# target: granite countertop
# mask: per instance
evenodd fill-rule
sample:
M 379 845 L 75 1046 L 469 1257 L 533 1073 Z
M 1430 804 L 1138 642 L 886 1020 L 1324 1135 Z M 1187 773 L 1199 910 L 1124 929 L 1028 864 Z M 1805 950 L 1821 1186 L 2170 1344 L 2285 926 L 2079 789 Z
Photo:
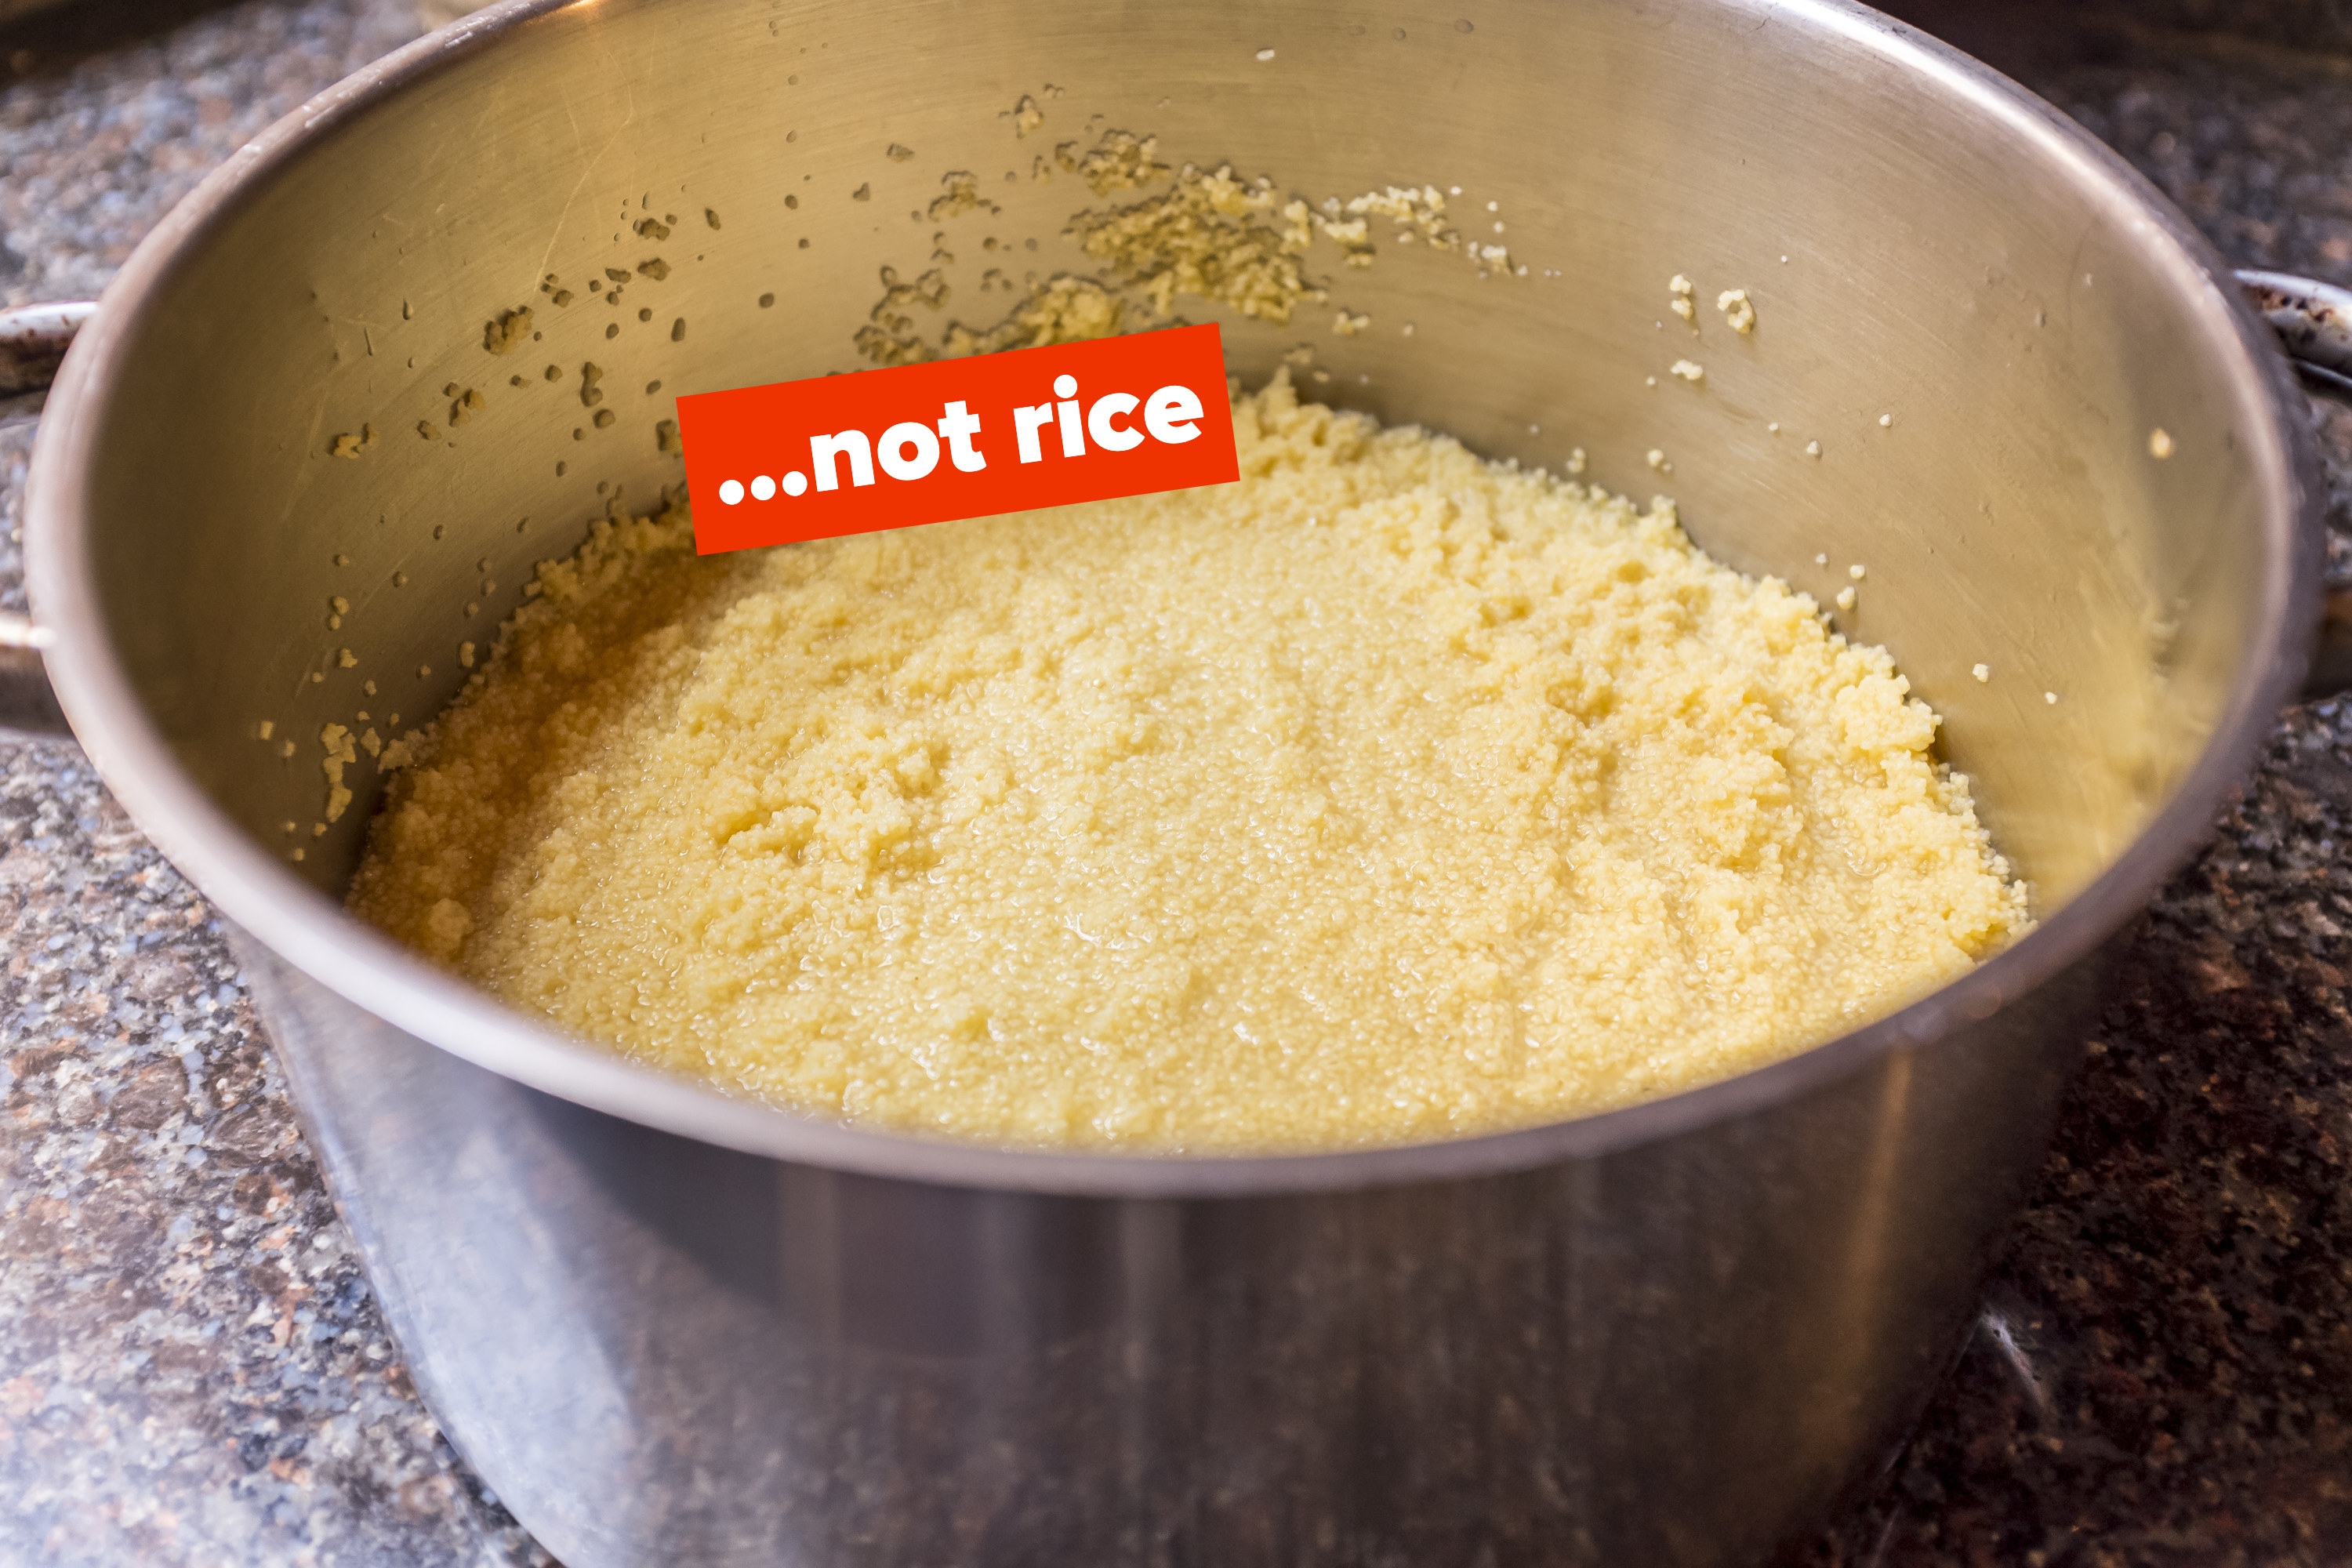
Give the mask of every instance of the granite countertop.
M 270 1050 L 214 913 L 128 822 L 71 743 L 0 739 L 0 1563 L 479 1566 L 550 1562 L 448 1449 L 409 1385 L 287 1105 Z M 2158 900 L 1975 1335 L 1907 1448 L 1849 1513 L 1792 1564 L 2327 1564 L 2352 1557 L 2352 701 L 2289 712 L 2210 849 Z M 0 38 L 0 298 L 9 304 L 89 296 L 194 180 L 278 114 L 416 31 L 410 0 L 262 0 L 208 13 L 180 0 L 178 12 L 45 20 Z M 1990 5 L 1913 13 L 2012 71 L 2119 149 L 2179 202 L 2231 259 L 2352 282 L 2352 29 L 2299 0 L 2168 0 L 2119 20 Z M 30 432 L 0 427 L 0 608 L 22 604 L 16 533 Z M 2332 456 L 2337 565 L 2352 564 L 2352 416 L 2315 413 Z M 2314 37 L 2337 53 L 2288 52 Z

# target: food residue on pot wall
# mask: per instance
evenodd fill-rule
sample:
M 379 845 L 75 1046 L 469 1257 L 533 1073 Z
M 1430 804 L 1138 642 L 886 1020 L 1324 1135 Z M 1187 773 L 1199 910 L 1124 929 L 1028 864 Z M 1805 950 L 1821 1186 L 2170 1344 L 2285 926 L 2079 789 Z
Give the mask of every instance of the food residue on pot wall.
M 697 597 L 678 583 L 720 580 L 678 557 L 683 508 L 634 522 L 614 486 L 596 540 L 576 562 L 545 566 L 521 612 L 483 661 L 473 641 L 456 647 L 464 690 L 431 740 L 389 724 L 321 729 L 324 819 L 339 820 L 352 803 L 346 770 L 362 752 L 396 775 L 378 858 L 397 858 L 396 835 L 425 846 L 424 861 L 458 845 L 504 844 L 487 879 L 422 899 L 431 876 L 376 902 L 376 915 L 520 1005 L 541 1009 L 568 1026 L 665 1064 L 708 1069 L 789 1103 L 904 1126 L 1047 1142 L 1144 1142 L 1163 1147 L 1299 1147 L 1464 1133 L 1610 1106 L 1726 1076 L 1832 1034 L 1934 984 L 2026 924 L 2022 894 L 1974 824 L 1966 782 L 1947 778 L 1927 756 L 1934 717 L 1903 699 L 1903 685 L 1875 648 L 1850 648 L 1816 616 L 1811 598 L 1743 581 L 1693 552 L 1673 530 L 1673 511 L 1639 515 L 1622 501 L 1539 477 L 1481 467 L 1444 441 L 1372 434 L 1356 418 L 1287 407 L 1280 392 L 1252 406 L 1265 415 L 1270 465 L 1257 479 L 1290 486 L 1307 549 L 1349 542 L 1429 500 L 1421 469 L 1487 498 L 1485 514 L 1436 526 L 1469 528 L 1500 573 L 1529 564 L 1513 553 L 1541 529 L 1522 529 L 1523 507 L 1546 517 L 1556 539 L 1594 532 L 1601 524 L 1631 533 L 1645 575 L 1611 593 L 1692 597 L 1733 618 L 1764 610 L 1766 660 L 1822 658 L 1837 675 L 1799 702 L 1831 716 L 1795 745 L 1750 749 L 1750 737 L 1683 733 L 1648 707 L 1690 671 L 1580 665 L 1580 676 L 1614 691 L 1587 743 L 1644 765 L 1644 747 L 1682 745 L 1682 794 L 1654 801 L 1680 822 L 1543 818 L 1544 769 L 1512 773 L 1510 725 L 1541 716 L 1518 710 L 1506 679 L 1466 708 L 1501 729 L 1453 738 L 1501 749 L 1440 754 L 1349 754 L 1350 737 L 1320 758 L 1305 740 L 1287 752 L 1304 773 L 1283 776 L 1318 813 L 1269 829 L 1297 833 L 1310 879 L 1171 880 L 1144 863 L 1049 867 L 1056 886 L 1082 886 L 1074 926 L 1000 930 L 997 971 L 954 971 L 952 943 L 938 941 L 957 898 L 985 900 L 1024 878 L 1022 837 L 1056 822 L 1057 803 L 1083 802 L 1091 824 L 1070 848 L 1097 840 L 1103 814 L 1118 814 L 1120 773 L 1169 763 L 1169 752 L 1207 750 L 1179 721 L 1148 721 L 1128 736 L 1078 714 L 1061 750 L 1039 750 L 1052 766 L 975 786 L 973 737 L 952 734 L 949 712 L 917 706 L 938 736 L 889 757 L 803 757 L 795 802 L 763 802 L 751 825 L 703 833 L 711 816 L 630 824 L 625 797 L 653 785 L 645 766 L 677 737 L 636 728 L 644 694 L 684 691 L 681 659 L 740 671 L 786 650 L 735 624 L 773 604 L 790 624 L 796 594 L 883 595 L 873 602 L 873 622 L 896 626 L 891 594 L 937 597 L 930 632 L 907 626 L 908 646 L 877 670 L 968 658 L 975 646 L 956 616 L 986 613 L 961 586 L 993 581 L 985 563 L 949 554 L 885 581 L 913 541 L 864 552 L 857 540 L 812 553 L 819 561 L 808 581 L 753 583 L 744 597 Z M 1528 278 L 1503 244 L 1503 218 L 1477 218 L 1480 237 L 1465 241 L 1452 213 L 1462 192 L 1409 184 L 1318 201 L 1279 191 L 1274 179 L 1166 160 L 1151 137 L 1107 132 L 1027 152 L 1029 182 L 1075 175 L 1097 204 L 1070 215 L 1063 235 L 1086 258 L 1075 271 L 1019 276 L 1015 250 L 1037 251 L 1037 239 L 988 232 L 1001 211 L 975 173 L 953 168 L 911 217 L 929 231 L 911 279 L 885 268 L 881 295 L 857 335 L 861 355 L 884 364 L 1087 338 L 1171 321 L 1183 300 L 1198 299 L 1272 325 L 1315 305 L 1298 330 L 1364 335 L 1370 313 L 1347 305 L 1344 282 L 1389 246 L 1464 255 L 1482 278 Z M 607 366 L 641 376 L 649 367 L 627 353 L 687 337 L 687 317 L 639 303 L 691 274 L 682 242 L 652 258 L 644 247 L 673 238 L 676 214 L 623 214 L 628 253 L 557 263 L 592 277 L 581 300 L 552 273 L 541 279 L 541 310 L 494 311 L 482 327 L 482 351 L 507 356 L 555 331 L 545 352 L 560 355 L 563 331 L 593 331 L 605 364 L 579 361 L 580 456 L 608 428 Z M 669 920 L 662 909 L 597 908 L 592 925 L 614 950 L 588 964 L 596 980 L 581 984 L 580 917 L 586 886 L 562 873 L 562 827 L 531 816 L 514 783 L 552 790 L 607 829 L 607 841 L 662 861 L 690 894 L 679 908 L 719 909 L 730 857 L 779 832 L 751 903 L 750 924 L 786 933 L 767 946 L 737 942 L 725 921 L 694 935 L 664 980 L 645 966 L 664 931 L 628 924 Z M 484 739 L 503 710 L 498 684 L 579 634 L 581 658 L 608 671 L 574 731 L 546 731 L 546 751 L 503 735 L 510 758 L 478 754 L 475 781 L 489 781 L 481 800 L 459 805 L 446 787 L 473 712 Z M 1279 803 L 1279 789 L 1158 780 L 1152 831 L 1191 868 L 1241 848 L 1221 838 L 1211 806 L 1243 796 Z M 1927 814 L 1902 816 L 1907 849 L 1874 804 L 1831 803 L 1822 757 L 1843 757 L 1874 723 L 1904 734 L 1903 744 L 1869 752 Z M 1531 638 L 1531 625 L 1560 612 L 1541 592 L 1477 595 L 1487 583 L 1417 583 L 1413 593 L 1457 596 L 1476 589 L 1477 617 L 1455 628 L 1488 647 L 1535 647 L 1538 658 L 1573 645 L 1573 631 Z M 1482 795 L 1433 837 L 1426 820 L 1380 817 L 1396 805 L 1362 797 L 1362 780 L 1389 773 L 1400 787 L 1436 765 L 1429 787 L 1461 782 L 1465 765 Z M 623 612 L 578 592 L 583 571 L 622 580 L 680 614 L 644 624 L 653 641 L 628 656 L 596 640 Z M 839 946 L 808 945 L 825 931 L 938 969 L 936 1016 L 891 992 L 893 981 Z M 1913 881 L 1829 873 L 1863 839 L 1879 843 L 1885 864 L 1931 843 L 1934 890 Z M 1037 1089 L 1037 1080 L 990 1077 L 989 1060 L 1015 1035 L 1042 1050 L 1071 1053 L 1044 1078 L 1084 1089 Z M 1779 766 L 1781 781 L 1739 800 L 1693 797 L 1688 784 L 1708 767 Z M 1297 417 L 1319 421 L 1346 454 L 1386 455 L 1310 475 L 1289 444 Z M 1268 941 L 1302 963 L 1328 1006 L 1252 969 L 1242 949 Z M 1151 936 L 1117 957 L 1136 931 L 1098 931 L 1087 910 L 1117 926 L 1139 909 L 1195 920 L 1192 937 Z M 795 698 L 749 675 L 737 697 L 841 706 L 843 713 L 869 694 L 821 683 Z M 477 411 L 488 411 L 478 392 L 460 387 L 420 433 L 450 446 Z M 1199 929 L 1226 911 L 1273 915 L 1229 953 L 1201 944 Z M 1115 960 L 1120 974 L 1174 951 L 1186 976 L 1156 993 L 1090 968 Z M 1738 854 L 1719 856 L 1709 814 L 1763 815 L 1778 825 L 1741 836 Z M 901 876 L 901 855 L 956 872 L 935 909 Z M 1665 832 L 1708 876 L 1645 861 L 1628 848 Z M 1747 289 L 1715 291 L 1716 310 L 1737 334 L 1750 336 L 1758 317 Z M 1168 1078 L 1172 1058 L 1225 1064 L 1225 1084 L 1203 1089 Z M 1047 558 L 1014 521 L 956 526 Z M 1438 658 L 1405 634 L 1361 639 L 1381 658 Z M 1804 932 L 1865 930 L 1867 952 L 1831 954 Z M 946 271 L 960 250 L 990 265 L 956 301 Z M 1183 679 L 1183 658 L 1143 646 L 1143 676 Z M 1698 286 L 1675 277 L 1674 309 L 1699 336 Z M 1049 724 L 1064 693 L 1036 693 L 1013 724 Z M 1320 896 L 1346 920 L 1325 926 L 1281 926 Z M 1675 888 L 1710 885 L 1737 917 L 1716 919 Z M 1370 863 L 1372 843 L 1429 851 L 1411 868 Z M 1166 574 L 1207 582 L 1234 567 L 1203 555 Z M 1040 635 L 1054 658 L 1073 658 L 1044 623 L 996 629 L 1003 637 Z M 878 1056 L 849 1053 L 845 1007 L 861 1018 Z M 1022 98 L 1013 134 L 1037 136 L 1045 121 L 1034 99 Z M 740 769 L 716 765 L 698 781 L 717 791 L 751 781 Z M 494 414 L 542 422 L 547 411 L 502 394 Z M 1380 994 L 1372 981 L 1402 961 L 1414 985 Z M 649 421 L 658 454 L 677 454 L 674 421 Z M 942 813 L 958 787 L 979 787 L 963 819 Z M 1236 700 L 1268 700 L 1276 713 L 1297 693 L 1244 689 Z M 1203 532 L 1226 539 L 1238 525 L 1210 507 Z M 1697 385 L 1706 380 L 1696 360 L 1674 360 L 1672 374 Z M 774 304 L 774 293 L 719 301 L 745 313 Z M 719 246 L 719 209 L 704 209 L 702 246 Z M 621 1008 L 611 997 L 635 986 L 653 1006 Z M 625 863 L 599 866 L 615 889 L 634 879 Z M 1013 297 L 1003 315 L 971 301 L 1000 291 Z M 736 1052 L 735 1039 L 774 1040 L 776 1052 Z M 1088 635 L 1137 635 L 1118 615 Z M 1405 487 L 1383 495 L 1358 467 Z M 1284 1041 L 1284 1052 L 1253 1050 L 1250 1036 Z M 1327 384 L 1329 373 L 1301 356 L 1301 373 Z M 1544 843 L 1560 864 L 1534 875 Z M 527 389 L 540 378 L 514 373 L 501 385 Z M 1100 758 L 1078 744 L 1086 735 L 1108 746 Z M 1414 334 L 1412 322 L 1381 322 L 1381 331 Z M 1478 910 L 1445 927 L 1441 910 Z M 862 868 L 863 891 L 848 891 L 851 865 Z M 1583 472 L 1585 451 L 1573 448 L 1567 470 Z M 1089 1018 L 1085 999 L 1120 1014 Z M 1674 470 L 1663 451 L 1650 451 L 1654 468 Z M 1683 955 L 1669 984 L 1666 950 Z M 1600 733 L 1600 725 L 1628 725 L 1628 733 Z

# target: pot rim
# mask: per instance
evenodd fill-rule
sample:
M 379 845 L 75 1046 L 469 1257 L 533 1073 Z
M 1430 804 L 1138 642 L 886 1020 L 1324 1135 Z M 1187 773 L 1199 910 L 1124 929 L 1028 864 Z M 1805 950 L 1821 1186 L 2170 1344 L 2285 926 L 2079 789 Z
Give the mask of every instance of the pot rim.
M 321 136 L 478 51 L 506 43 L 581 0 L 504 0 L 359 70 L 266 130 L 205 178 L 136 248 L 65 362 L 37 437 L 26 511 L 27 584 L 37 614 L 58 637 L 46 660 L 57 694 L 88 754 L 125 807 L 175 866 L 254 939 L 352 1005 L 463 1059 L 559 1098 L 642 1124 L 749 1153 L 855 1173 L 966 1187 L 1121 1197 L 1211 1197 L 1316 1192 L 1501 1174 L 1659 1142 L 1789 1100 L 1888 1051 L 1929 1046 L 2040 987 L 2119 931 L 2207 837 L 2211 818 L 2302 679 L 2320 599 L 2322 488 L 2294 377 L 2207 242 L 2149 183 L 2068 118 L 1994 70 L 1906 25 L 1848 0 L 1717 0 L 1759 22 L 1810 27 L 2005 126 L 2064 173 L 2087 204 L 2104 205 L 2142 233 L 2151 264 L 2172 275 L 2216 337 L 2235 343 L 2234 399 L 2252 424 L 2249 454 L 2263 507 L 2257 539 L 2263 574 L 2255 634 L 2221 719 L 2174 793 L 2114 862 L 2035 930 L 2004 952 L 1888 1016 L 1778 1063 L 1657 1100 L 1558 1123 L 1437 1142 L 1292 1154 L 1130 1154 L 995 1146 L 869 1128 L 772 1107 L 625 1059 L 511 1011 L 353 918 L 245 834 L 198 789 L 148 717 L 102 631 L 88 520 L 101 406 L 161 287 L 187 256 Z

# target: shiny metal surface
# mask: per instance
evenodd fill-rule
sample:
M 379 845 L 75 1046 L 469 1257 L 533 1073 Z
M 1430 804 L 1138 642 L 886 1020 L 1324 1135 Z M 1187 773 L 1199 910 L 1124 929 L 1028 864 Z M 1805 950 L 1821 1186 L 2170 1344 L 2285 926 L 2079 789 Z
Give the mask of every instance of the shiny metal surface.
M 510 0 L 360 75 L 252 144 L 141 248 L 68 361 L 36 452 L 27 553 L 58 696 L 131 813 L 239 925 L 310 1131 L 419 1384 L 467 1458 L 572 1568 L 635 1563 L 1726 1563 L 1754 1560 L 1893 1443 L 1953 1345 L 1987 1251 L 2033 1166 L 2095 1005 L 2104 947 L 2195 841 L 2299 676 L 2317 610 L 2316 491 L 2292 381 L 2203 244 L 2106 152 L 1999 78 L 1869 11 L 1829 3 L 1503 4 L 1471 17 L 1401 6 L 813 5 L 791 0 Z M 1224 320 L 1233 368 L 1254 381 L 1306 341 L 1335 398 L 1534 464 L 1584 447 L 1600 483 L 1647 492 L 1659 447 L 1693 535 L 1730 562 L 1829 592 L 1815 555 L 1870 567 L 1852 633 L 1893 647 L 2040 900 L 2041 930 L 1948 988 L 1786 1064 L 1646 1107 L 1498 1138 L 1290 1159 L 1126 1159 L 984 1149 L 867 1132 L 744 1103 L 622 1063 L 503 1011 L 341 915 L 370 799 L 326 826 L 318 733 L 364 708 L 433 712 L 539 558 L 570 549 L 614 485 L 641 499 L 677 476 L 635 386 L 691 390 L 846 369 L 881 284 L 957 253 L 952 314 L 981 325 L 1012 302 L 975 286 L 985 238 L 1041 274 L 1092 269 L 1061 228 L 1090 195 L 1032 159 L 1109 126 L 1158 134 L 1163 159 L 1233 163 L 1313 197 L 1426 180 L 1498 205 L 1526 279 L 1394 247 L 1334 288 L 1371 331 Z M 1704 392 L 1661 374 L 1688 347 L 1664 305 L 1675 272 L 1757 298 L 1756 333 L 1703 332 Z M 536 292 L 609 266 L 630 274 L 625 310 Z M 996 211 L 924 212 L 954 170 L 978 171 Z M 675 212 L 667 279 L 639 279 L 640 219 Z M 598 431 L 573 390 L 593 359 L 623 417 Z M 485 324 L 528 304 L 538 340 L 494 356 Z M 1016 139 L 1008 111 L 1039 94 L 1047 128 Z M 451 426 L 452 387 L 487 403 Z
M 2282 348 L 2314 390 L 2340 403 L 2352 405 L 2352 290 L 2291 274 L 2241 269 L 2236 278 L 2277 335 Z M 2331 694 L 2352 688 L 2352 588 L 2338 587 L 2326 594 L 2319 635 L 2304 686 L 2307 698 Z
M 257 944 L 247 944 L 298 1102 L 425 1399 L 508 1504 L 566 1564 L 749 1563 L 1651 1563 L 1755 1561 L 1781 1531 L 1830 1506 L 1859 1461 L 1885 1454 L 1966 1331 L 1987 1240 L 2024 1194 L 2096 987 L 2081 969 L 1977 1025 L 1695 1137 L 1472 1178 L 1225 1199 L 1087 1198 L 892 1180 L 740 1153 L 598 1114 L 481 1069 L 362 1015 Z
M 2336 386 L 2352 386 L 2352 291 L 2296 275 L 2242 269 L 2235 275 L 2252 303 L 2277 333 L 2283 348 L 2305 373 L 2315 370 L 2331 374 Z
M 0 425 L 13 425 L 37 416 L 47 389 L 73 338 L 96 311 L 94 302 L 79 302 L 0 310 Z M 68 725 L 47 680 L 39 654 L 54 638 L 26 616 L 0 610 L 0 730 L 54 734 L 67 732 Z
M 74 337 L 96 310 L 94 302 L 33 305 L 0 311 L 0 426 L 21 425 L 37 416 L 45 402 L 47 390 Z
M 54 641 L 53 636 L 24 615 L 0 610 L 0 730 L 48 734 L 70 732 L 47 679 L 40 653 Z
M 0 310 L 0 395 L 14 395 L 47 388 L 79 331 L 96 312 L 94 301 L 37 305 Z

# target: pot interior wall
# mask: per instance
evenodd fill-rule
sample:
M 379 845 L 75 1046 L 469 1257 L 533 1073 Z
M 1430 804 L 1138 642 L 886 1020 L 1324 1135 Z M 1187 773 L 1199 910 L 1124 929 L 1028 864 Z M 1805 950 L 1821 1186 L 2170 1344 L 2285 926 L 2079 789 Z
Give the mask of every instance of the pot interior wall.
M 605 0 L 548 11 L 478 47 L 443 47 L 404 90 L 364 107 L 214 220 L 204 242 L 128 321 L 138 373 L 113 384 L 99 419 L 94 546 L 114 637 L 158 723 L 220 806 L 331 894 L 346 882 L 381 782 L 364 757 L 347 774 L 357 798 L 324 832 L 321 727 L 411 728 L 448 700 L 542 558 L 569 552 L 615 494 L 640 507 L 683 473 L 656 438 L 675 394 L 864 367 L 853 342 L 886 289 L 939 268 L 945 300 L 903 308 L 922 334 L 1003 320 L 1029 279 L 1103 272 L 1063 231 L 1074 211 L 1113 204 L 1055 160 L 1116 129 L 1155 137 L 1161 162 L 1232 167 L 1318 203 L 1396 184 L 1438 185 L 1465 239 L 1508 246 L 1509 266 L 1393 243 L 1375 218 L 1376 261 L 1360 271 L 1320 238 L 1306 259 L 1332 292 L 1279 325 L 1178 299 L 1182 316 L 1224 323 L 1230 367 L 1253 384 L 1307 344 L 1307 392 L 1555 471 L 1580 447 L 1603 487 L 1676 495 L 1693 536 L 1728 561 L 1828 599 L 1867 565 L 1847 634 L 1885 646 L 1947 721 L 1946 749 L 2049 911 L 2110 863 L 2193 761 L 2245 658 L 2263 582 L 2254 550 L 2265 414 L 2220 371 L 2237 352 L 2221 300 L 2169 238 L 2080 177 L 2081 153 L 2034 118 L 1877 46 L 1889 23 L 1759 5 L 1193 5 Z M 522 306 L 535 313 L 515 353 L 488 352 L 485 323 Z M 1745 287 L 1759 324 L 1739 336 L 1713 304 Z M 1668 312 L 1674 274 L 1696 283 L 1696 330 Z M 628 275 L 617 309 L 586 289 L 608 268 Z M 332 438 L 373 427 L 373 444 L 340 458 Z M 604 370 L 596 409 L 580 395 L 587 363 Z M 1332 330 L 1340 307 L 1370 318 L 1354 336 Z M 1706 366 L 1697 387 L 1667 374 L 1684 357 Z M 959 172 L 982 204 L 950 213 Z

